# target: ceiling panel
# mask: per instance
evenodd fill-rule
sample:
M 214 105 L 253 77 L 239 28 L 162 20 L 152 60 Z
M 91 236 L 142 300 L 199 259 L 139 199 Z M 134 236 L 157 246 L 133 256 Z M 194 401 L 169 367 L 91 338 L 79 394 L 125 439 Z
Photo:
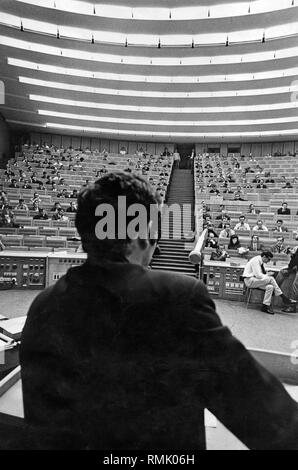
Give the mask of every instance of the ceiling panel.
M 13 128 L 41 129 L 64 134 L 89 134 L 97 137 L 165 141 L 204 141 L 270 140 L 293 139 L 297 137 L 298 121 L 298 68 L 297 63 L 298 45 L 295 26 L 298 22 L 298 6 L 265 14 L 253 14 L 226 18 L 186 20 L 142 20 L 148 13 L 147 8 L 161 6 L 155 0 L 138 2 L 116 2 L 126 6 L 145 7 L 136 13 L 136 18 L 124 19 L 105 18 L 63 12 L 13 0 L 0 0 L 0 11 L 17 16 L 25 29 L 32 27 L 41 32 L 21 31 L 20 26 L 13 28 L 0 25 L 0 79 L 5 84 L 6 99 L 0 110 Z M 195 2 L 188 0 L 183 6 L 217 7 L 213 9 L 220 16 L 222 2 Z M 121 45 L 96 43 L 105 38 L 95 31 L 110 31 Z M 63 35 L 71 35 L 74 31 L 87 31 L 83 41 L 63 39 Z M 220 37 L 223 45 L 192 47 L 204 39 L 216 41 Z M 235 2 L 235 12 L 248 5 L 258 11 L 258 2 Z M 261 42 L 264 32 L 274 39 L 281 32 L 291 37 Z M 179 2 L 167 1 L 162 4 L 165 9 L 178 7 Z M 61 26 L 58 37 L 43 35 L 43 23 L 47 23 L 46 32 L 57 36 L 57 25 Z M 133 46 L 140 39 L 147 45 L 140 47 Z M 242 43 L 254 39 L 257 33 L 260 42 Z M 95 43 L 91 44 L 89 33 L 92 29 Z M 115 2 L 104 2 L 114 6 Z M 172 47 L 162 47 L 169 43 Z M 230 36 L 226 38 L 226 30 Z

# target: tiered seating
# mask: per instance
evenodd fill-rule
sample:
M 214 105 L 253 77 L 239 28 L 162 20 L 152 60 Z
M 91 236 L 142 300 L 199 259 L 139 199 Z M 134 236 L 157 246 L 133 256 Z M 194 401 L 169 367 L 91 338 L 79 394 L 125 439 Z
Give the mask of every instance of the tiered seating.
M 62 220 L 52 220 L 54 204 L 58 202 L 64 211 L 69 207 L 70 203 L 77 201 L 73 191 L 79 191 L 83 185 L 96 180 L 109 171 L 120 170 L 128 171 L 143 175 L 159 193 L 161 200 L 165 200 L 173 166 L 173 156 L 157 156 L 141 154 L 129 155 L 108 154 L 104 152 L 85 150 L 61 149 L 54 147 L 23 146 L 22 151 L 17 154 L 16 158 L 9 161 L 6 170 L 0 170 L 0 184 L 1 190 L 6 192 L 9 204 L 14 215 L 14 226 L 8 226 L 0 225 L 0 236 L 2 241 L 7 248 L 42 249 L 50 251 L 57 249 L 76 250 L 80 244 L 80 239 L 75 227 L 75 212 L 64 212 Z M 50 219 L 40 220 L 33 218 L 38 214 L 38 210 L 33 210 L 33 199 L 36 192 L 41 200 L 38 205 L 44 209 Z M 15 209 L 21 197 L 27 206 L 29 210 Z M 57 178 L 54 184 L 46 184 L 48 176 Z M 27 189 L 23 188 L 26 181 L 31 188 Z M 11 187 L 12 180 L 16 180 L 16 187 Z M 40 188 L 40 180 L 45 188 Z
M 211 216 L 211 221 L 207 223 L 218 235 L 221 230 L 218 225 L 222 222 L 216 218 L 221 214 L 220 210 L 224 209 L 230 219 L 231 230 L 235 227 L 241 215 L 245 215 L 245 222 L 249 224 L 251 230 L 235 232 L 239 237 L 241 246 L 246 247 L 250 244 L 252 235 L 258 235 L 261 243 L 265 249 L 270 249 L 276 242 L 277 236 L 283 236 L 285 240 L 285 245 L 290 247 L 298 245 L 298 169 L 294 156 L 266 157 L 256 160 L 252 156 L 238 158 L 204 154 L 196 157 L 194 171 L 196 204 L 197 208 L 201 208 L 204 213 Z M 291 215 L 282 215 L 277 213 L 284 201 L 288 202 L 288 207 L 291 211 Z M 259 219 L 263 221 L 264 225 L 268 228 L 268 232 L 252 230 Z M 283 225 L 289 230 L 281 233 L 274 231 L 278 219 L 283 220 Z M 222 238 L 218 242 L 227 248 L 230 239 Z M 250 203 L 253 203 L 256 213 L 249 213 Z

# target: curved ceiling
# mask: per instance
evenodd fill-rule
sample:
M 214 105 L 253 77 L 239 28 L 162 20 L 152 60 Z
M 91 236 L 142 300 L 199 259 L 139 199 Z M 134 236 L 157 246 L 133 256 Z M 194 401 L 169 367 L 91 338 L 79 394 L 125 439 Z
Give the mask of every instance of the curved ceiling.
M 185 0 L 182 8 L 179 0 L 163 0 L 161 9 L 161 0 L 105 0 L 101 3 L 84 0 L 0 0 L 0 78 L 5 84 L 5 103 L 0 104 L 0 110 L 10 125 L 31 130 L 44 128 L 53 132 L 142 139 L 161 141 L 200 141 L 204 139 L 217 142 L 297 139 L 298 131 L 298 0 L 255 0 L 251 1 L 227 0 Z

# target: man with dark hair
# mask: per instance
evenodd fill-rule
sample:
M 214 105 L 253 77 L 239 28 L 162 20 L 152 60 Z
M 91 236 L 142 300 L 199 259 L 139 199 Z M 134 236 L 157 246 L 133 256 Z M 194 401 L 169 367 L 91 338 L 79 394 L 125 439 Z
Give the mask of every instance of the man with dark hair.
M 278 209 L 277 214 L 280 215 L 291 215 L 291 211 L 288 207 L 288 203 L 287 202 L 283 202 L 281 207 L 282 208 Z
M 204 409 L 208 408 L 213 413 L 251 449 L 298 449 L 298 405 L 292 400 L 278 380 L 263 368 L 221 322 L 204 284 L 190 277 L 147 269 L 156 245 L 157 231 L 153 223 L 159 202 L 149 183 L 140 176 L 119 172 L 106 175 L 92 185 L 84 188 L 79 195 L 76 225 L 89 259 L 83 266 L 73 268 L 53 286 L 41 293 L 32 304 L 22 336 L 20 356 L 22 373 L 25 421 L 33 435 L 36 429 L 35 448 L 59 449 L 168 450 L 205 449 Z M 130 225 L 135 223 L 132 213 L 143 213 L 137 219 L 142 230 L 135 236 L 130 236 Z M 101 237 L 105 228 L 107 237 Z
M 272 272 L 266 272 L 265 266 L 263 266 L 273 259 L 273 254 L 269 251 L 263 251 L 260 255 L 256 256 L 249 260 L 244 270 L 243 274 L 244 282 L 247 287 L 251 289 L 263 289 L 265 292 L 265 294 L 263 302 L 262 311 L 269 314 L 274 315 L 274 312 L 271 307 L 271 302 L 273 293 L 277 296 L 281 296 L 282 300 L 287 306 L 289 305 L 296 304 L 296 302 L 292 300 L 287 298 L 283 293 L 273 276 L 275 274 Z
M 291 284 L 291 296 L 294 300 L 298 301 L 298 246 L 292 248 L 288 248 L 287 253 L 291 255 L 291 258 L 288 267 L 285 269 L 280 270 L 276 278 L 276 281 L 281 288 L 284 282 L 291 274 L 295 275 Z M 297 304 L 293 304 L 284 308 L 282 311 L 288 313 L 296 313 Z

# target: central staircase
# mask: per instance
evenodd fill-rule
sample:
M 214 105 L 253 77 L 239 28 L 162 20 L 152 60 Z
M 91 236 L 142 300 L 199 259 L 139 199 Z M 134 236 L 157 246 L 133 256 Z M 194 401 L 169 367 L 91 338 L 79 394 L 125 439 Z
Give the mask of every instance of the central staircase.
M 187 234 L 183 234 L 182 226 L 184 220 L 190 228 L 190 232 L 194 230 L 194 191 L 193 176 L 191 170 L 174 169 L 171 182 L 169 188 L 167 201 L 167 205 L 177 204 L 181 207 L 181 211 L 183 216 L 181 221 L 177 218 L 170 217 L 169 229 L 165 239 L 163 230 L 159 245 L 161 250 L 160 254 L 154 256 L 151 265 L 152 269 L 159 270 L 165 270 L 196 277 L 196 271 L 194 266 L 189 262 L 188 257 L 194 246 L 194 238 L 193 233 Z M 191 206 L 191 212 L 183 211 L 182 204 L 187 204 Z

